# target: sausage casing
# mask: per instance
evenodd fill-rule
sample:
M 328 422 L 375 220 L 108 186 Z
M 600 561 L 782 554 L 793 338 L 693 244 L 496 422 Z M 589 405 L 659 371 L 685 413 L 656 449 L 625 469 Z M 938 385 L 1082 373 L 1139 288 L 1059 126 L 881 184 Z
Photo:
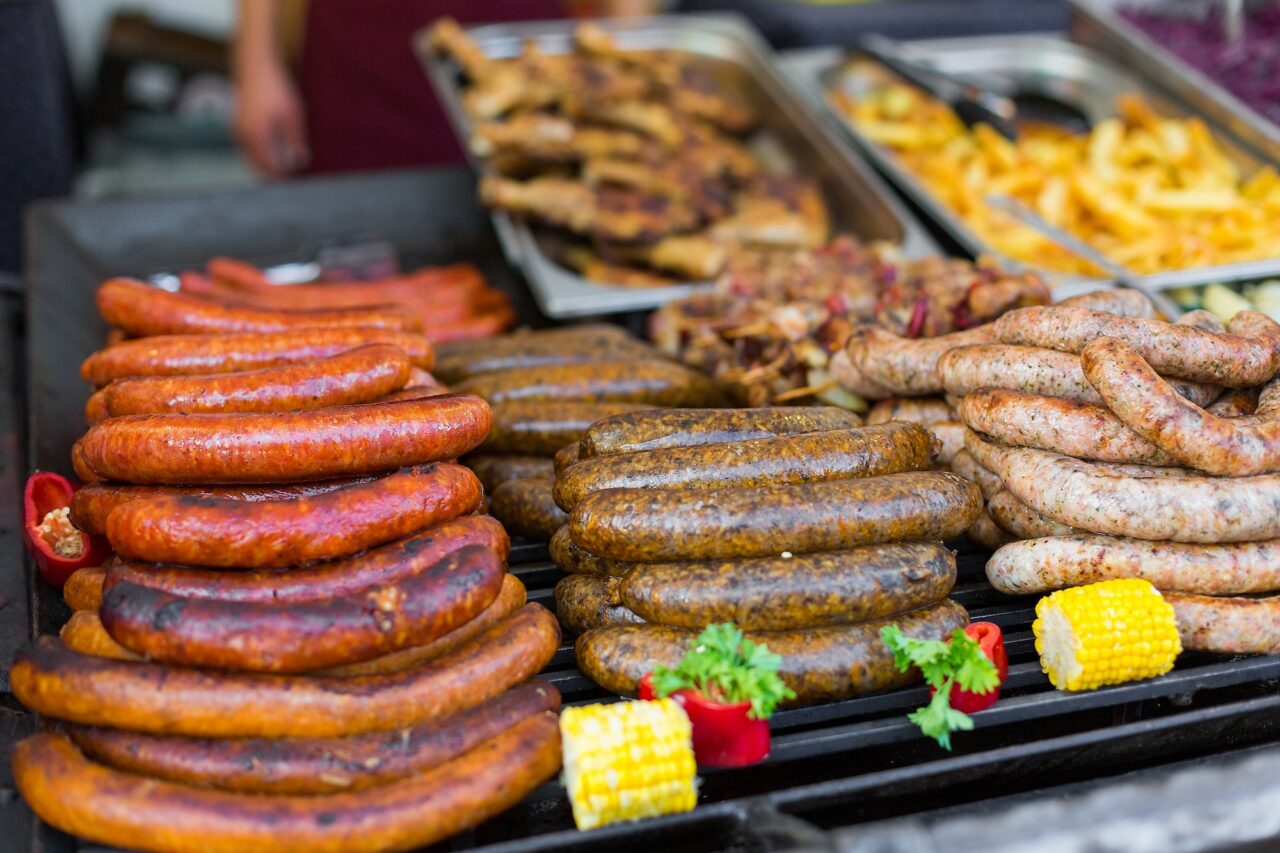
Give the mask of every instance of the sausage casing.
M 1173 607 L 1181 640 L 1185 650 L 1232 654 L 1280 654 L 1280 596 L 1261 598 L 1219 598 L 1191 593 L 1171 592 L 1162 594 Z
M 516 455 L 496 455 L 473 453 L 461 461 L 475 473 L 487 492 L 491 492 L 504 482 L 517 479 L 534 478 L 554 479 L 555 473 L 551 461 L 543 457 Z
M 475 376 L 455 384 L 454 391 L 478 395 L 493 404 L 517 401 L 602 402 L 644 403 L 659 406 L 713 406 L 722 398 L 720 391 L 708 378 L 693 370 L 670 362 L 653 359 L 517 368 Z
M 955 415 L 950 406 L 944 399 L 933 397 L 914 398 L 892 397 L 877 402 L 867 414 L 866 423 L 871 424 L 885 423 L 893 420 L 915 422 L 926 426 L 935 423 L 955 420 Z
M 983 506 L 977 486 L 949 472 L 924 471 L 861 479 L 729 490 L 617 489 L 591 494 L 576 506 L 569 519 L 570 535 L 578 546 L 598 556 L 627 561 L 650 562 L 762 556 L 833 550 L 881 542 L 915 540 L 944 540 L 966 531 Z
M 955 555 L 941 544 L 924 542 L 870 546 L 815 554 L 710 562 L 660 563 L 638 564 L 619 582 L 618 600 L 646 622 L 696 629 L 718 622 L 732 622 L 745 631 L 776 631 L 860 622 L 914 610 L 945 598 L 956 581 Z
M 549 479 L 519 479 L 504 482 L 495 489 L 491 497 L 490 511 L 512 534 L 534 540 L 547 541 L 563 526 L 567 523 L 568 517 L 556 504 L 553 497 L 553 481 Z
M 557 617 L 565 630 L 574 634 L 581 634 L 590 629 L 603 626 L 640 623 L 644 621 L 620 602 L 618 579 L 614 577 L 578 574 L 565 577 L 557 583 L 554 592 Z
M 780 677 L 798 696 L 790 705 L 804 705 L 839 700 L 908 684 L 919 678 L 918 673 L 898 671 L 891 653 L 880 638 L 880 630 L 891 622 L 898 624 L 907 637 L 940 641 L 968 623 L 968 614 L 962 606 L 949 600 L 888 619 L 843 626 L 746 634 L 752 639 L 767 644 L 771 652 L 781 655 Z M 645 624 L 594 629 L 579 637 L 574 648 L 582 671 L 607 690 L 626 695 L 636 695 L 640 679 L 658 664 L 674 668 L 699 632 L 695 630 Z
M 581 453 L 582 457 L 724 443 L 862 426 L 862 420 L 857 414 L 835 407 L 774 407 L 746 409 L 662 409 L 615 415 L 592 424 L 581 436 Z
M 573 542 L 567 523 L 553 535 L 548 546 L 550 559 L 560 568 L 567 573 L 621 577 L 637 564 L 601 558 L 584 550 Z
M 493 405 L 494 426 L 489 436 L 481 447 L 481 452 L 521 454 L 539 456 L 552 456 L 567 444 L 579 440 L 588 427 L 599 420 L 622 413 L 649 410 L 653 407 L 648 403 L 589 402 L 513 401 Z
M 986 509 L 993 521 L 1002 529 L 1021 539 L 1031 539 L 1047 537 L 1069 536 L 1081 532 L 1076 529 L 1047 517 L 1024 504 L 1009 492 L 1002 489 L 989 500 Z
M 513 334 L 495 339 L 451 343 L 440 347 L 436 373 L 444 382 L 457 382 L 480 374 L 520 367 L 529 367 L 599 362 L 613 359 L 634 360 L 653 353 L 652 349 L 617 326 L 600 323 Z
M 77 443 L 82 464 L 101 479 L 151 484 L 298 482 L 368 474 L 456 458 L 480 444 L 491 426 L 491 414 L 485 401 L 473 396 L 444 395 L 416 400 L 358 405 L 288 413 L 177 415 L 143 415 L 109 419 L 93 426 Z
M 64 600 L 73 611 L 88 610 L 96 610 L 100 607 L 106 571 L 103 567 L 85 567 L 73 572 L 64 585 L 62 592 Z

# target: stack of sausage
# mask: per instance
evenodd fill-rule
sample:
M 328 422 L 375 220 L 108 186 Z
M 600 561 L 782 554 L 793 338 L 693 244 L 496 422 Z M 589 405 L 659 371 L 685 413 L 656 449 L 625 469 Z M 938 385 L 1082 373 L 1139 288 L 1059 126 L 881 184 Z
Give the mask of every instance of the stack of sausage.
M 491 494 L 491 512 L 515 535 L 546 542 L 567 518 L 553 501 L 554 457 L 560 450 L 577 444 L 585 429 L 600 418 L 667 406 L 709 406 L 720 398 L 715 385 L 702 374 L 672 362 L 618 326 L 593 324 L 551 330 L 519 333 L 495 340 L 441 346 L 435 370 L 436 374 L 462 392 L 479 395 L 492 405 L 495 427 L 478 452 L 463 461 L 475 471 Z
M 1068 304 L 1011 311 L 991 326 L 995 343 L 952 350 L 940 359 L 939 372 L 966 426 L 967 461 L 988 492 L 990 516 L 1013 541 L 998 550 L 986 567 L 994 587 L 1013 594 L 1035 593 L 1117 577 L 1145 578 L 1164 593 L 1176 611 L 1185 649 L 1222 652 L 1280 652 L 1280 598 L 1243 597 L 1280 591 L 1280 326 L 1260 312 L 1241 311 L 1226 326 L 1207 312 L 1192 312 L 1173 324 L 1152 318 L 1151 304 L 1138 293 L 1112 293 L 1108 311 Z
M 1023 375 L 1034 374 L 1036 365 L 1015 365 L 1016 358 L 991 366 L 981 360 L 998 341 L 994 322 L 931 338 L 904 338 L 877 326 L 863 325 L 853 331 L 844 349 L 831 358 L 831 373 L 846 390 L 879 401 L 868 414 L 868 424 L 894 420 L 910 420 L 926 426 L 940 442 L 939 463 L 984 487 L 984 500 L 991 490 L 963 447 L 965 427 L 955 409 L 964 390 L 949 391 L 940 364 L 950 351 L 962 348 L 974 356 L 964 363 L 974 375 L 964 377 L 965 382 L 981 382 L 1008 364 Z M 1063 305 L 1124 313 L 1150 309 L 1145 300 L 1133 293 L 1112 291 L 1087 294 L 1064 301 Z M 1007 541 L 1006 535 L 993 523 L 984 505 L 968 535 L 977 543 L 993 549 Z M 952 375 L 953 383 L 960 377 Z
M 43 637 L 16 657 L 8 678 L 16 698 L 61 727 L 20 743 L 13 758 L 17 785 L 36 813 L 56 827 L 96 842 L 145 849 L 406 849 L 447 837 L 512 805 L 559 768 L 558 695 L 551 685 L 528 681 L 551 659 L 561 636 L 552 613 L 525 600 L 525 589 L 506 572 L 507 536 L 496 520 L 478 514 L 484 491 L 472 472 L 450 461 L 480 444 L 492 426 L 489 406 L 476 396 L 445 394 L 385 401 L 418 368 L 431 366 L 431 346 L 420 337 L 392 330 L 383 344 L 300 365 L 241 371 L 236 368 L 306 351 L 331 328 L 232 335 L 179 347 L 164 338 L 122 360 L 123 343 L 89 358 L 85 374 L 95 376 L 104 363 L 129 365 L 134 378 L 111 383 L 103 392 L 107 414 L 74 446 L 74 466 L 86 484 L 74 497 L 70 515 L 79 529 L 106 535 L 116 556 L 104 569 L 81 569 L 63 592 L 76 611 L 59 638 Z M 111 322 L 136 331 L 173 302 L 148 298 L 117 304 L 118 285 L 107 284 L 98 296 Z M 159 376 L 195 365 L 224 372 L 202 376 Z M 299 322 L 302 315 L 254 312 L 255 321 Z M 323 324 L 350 312 L 311 312 L 306 322 Z M 340 361 L 358 355 L 371 359 L 367 370 Z M 277 343 L 289 333 L 299 337 L 292 350 Z
M 178 277 L 183 292 L 241 306 L 268 310 L 325 309 L 346 309 L 391 305 L 399 306 L 420 322 L 424 334 L 435 343 L 484 338 L 500 333 L 511 326 L 516 316 L 505 293 L 491 286 L 476 268 L 469 264 L 422 268 L 406 274 L 359 281 L 330 281 L 282 286 L 272 284 L 263 270 L 247 262 L 226 258 L 210 259 L 204 272 L 185 272 Z
M 575 647 L 580 668 L 608 690 L 635 695 L 639 680 L 658 663 L 673 667 L 702 627 L 731 621 L 782 656 L 781 675 L 803 704 L 835 700 L 904 683 L 878 633 L 887 621 L 897 621 L 909 636 L 939 638 L 968 622 L 964 608 L 946 598 L 955 581 L 955 557 L 941 542 L 966 530 L 982 505 L 977 487 L 953 474 L 929 470 L 936 448 L 928 432 L 912 422 L 859 427 L 857 415 L 833 408 L 672 409 L 617 415 L 593 425 L 580 440 L 580 460 L 562 469 L 554 495 L 570 520 L 551 540 L 552 559 L 570 575 L 556 586 L 557 612 L 565 628 L 581 634 Z

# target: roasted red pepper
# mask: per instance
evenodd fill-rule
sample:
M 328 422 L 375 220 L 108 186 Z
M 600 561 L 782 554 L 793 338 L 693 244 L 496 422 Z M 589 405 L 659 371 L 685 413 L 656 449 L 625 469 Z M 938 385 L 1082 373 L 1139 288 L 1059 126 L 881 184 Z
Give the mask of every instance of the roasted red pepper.
M 697 764 L 706 767 L 739 767 L 757 763 L 768 756 L 771 745 L 768 719 L 750 719 L 751 702 L 723 703 L 707 698 L 693 690 L 678 690 L 670 695 L 683 707 L 691 722 L 693 747 Z M 656 698 L 652 683 L 652 674 L 647 674 L 640 681 L 639 699 L 652 700 Z
M 69 507 L 75 488 L 66 478 L 54 473 L 36 471 L 30 476 L 24 489 L 24 536 L 28 549 L 42 576 L 49 583 L 60 588 L 71 574 L 81 567 L 102 565 L 110 554 L 110 548 L 105 538 L 80 531 L 71 524 L 69 517 Z
M 965 627 L 965 633 L 977 642 L 981 650 L 995 666 L 999 676 L 1000 684 L 1004 684 L 1008 674 L 1008 661 L 1001 629 L 992 622 L 975 622 Z M 961 689 L 958 685 L 952 685 L 950 699 L 951 707 L 964 713 L 969 714 L 984 710 L 995 704 L 999 697 L 1000 689 L 999 685 L 993 690 L 987 693 L 980 694 Z

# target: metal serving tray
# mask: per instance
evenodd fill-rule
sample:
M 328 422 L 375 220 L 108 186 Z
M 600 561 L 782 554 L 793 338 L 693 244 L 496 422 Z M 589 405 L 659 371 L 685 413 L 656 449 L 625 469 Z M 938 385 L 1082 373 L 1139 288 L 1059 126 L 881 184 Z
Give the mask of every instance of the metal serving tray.
M 935 253 L 938 247 L 875 173 L 838 139 L 777 69 L 772 52 L 746 20 L 733 14 L 701 17 L 656 17 L 635 21 L 601 21 L 625 50 L 666 49 L 686 51 L 703 59 L 719 81 L 739 88 L 760 112 L 763 126 L 751 142 L 779 151 L 799 170 L 820 180 L 835 229 L 868 239 L 900 242 L 909 258 Z M 652 308 L 710 286 L 707 281 L 652 289 L 629 289 L 593 283 L 553 261 L 533 228 L 502 213 L 493 213 L 495 227 L 510 262 L 523 271 L 543 312 L 554 318 L 589 316 Z M 490 57 L 518 56 L 526 40 L 534 40 L 546 53 L 564 53 L 572 49 L 573 20 L 524 24 L 490 25 L 467 30 Z M 473 125 L 460 104 L 461 80 L 456 64 L 433 55 L 422 33 L 416 40 L 419 55 L 460 139 L 469 140 Z M 483 159 L 471 158 L 479 171 L 487 169 Z
M 1135 72 L 1123 68 L 1096 51 L 1054 34 L 1027 34 L 924 40 L 903 43 L 905 56 L 967 78 L 998 91 L 1019 91 L 1040 94 L 1076 107 L 1092 122 L 1114 115 L 1115 97 L 1127 93 L 1139 93 L 1163 115 L 1191 118 L 1197 111 Z M 856 147 L 951 238 L 970 254 L 1003 256 L 980 239 L 967 224 L 898 162 L 892 152 L 866 138 L 840 111 L 830 95 L 835 90 L 856 93 L 865 82 L 834 50 L 794 57 L 790 63 L 792 75 L 803 80 L 805 89 L 819 102 Z M 1151 287 L 1163 288 L 1269 277 L 1280 274 L 1280 246 L 1275 259 L 1169 271 L 1145 277 Z M 1044 272 L 1061 297 L 1098 285 L 1098 281 L 1078 275 Z M 1224 150 L 1246 171 L 1258 168 L 1262 161 L 1215 127 Z M 1011 267 L 1026 266 L 1019 262 L 1003 258 Z
M 1215 128 L 1226 128 L 1243 143 L 1271 161 L 1280 162 L 1280 126 L 1264 117 L 1210 77 L 1190 65 L 1149 36 L 1120 17 L 1116 10 L 1127 7 L 1158 11 L 1171 5 L 1167 2 L 1140 2 L 1134 0 L 1067 0 L 1072 10 L 1071 36 L 1076 41 L 1118 58 L 1158 82 L 1209 119 Z

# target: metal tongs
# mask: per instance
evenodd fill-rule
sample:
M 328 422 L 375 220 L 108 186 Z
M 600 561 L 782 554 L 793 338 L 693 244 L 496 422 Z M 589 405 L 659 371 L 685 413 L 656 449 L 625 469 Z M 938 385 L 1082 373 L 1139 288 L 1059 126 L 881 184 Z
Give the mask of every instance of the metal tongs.
M 859 41 L 859 49 L 906 80 L 946 103 L 967 126 L 983 123 L 990 126 L 1003 136 L 1011 140 L 1017 138 L 1017 128 L 1015 124 L 1017 109 L 1013 100 L 942 71 L 904 57 L 902 47 L 898 42 L 877 34 L 868 34 Z
M 1010 196 L 993 194 L 985 198 L 988 205 L 1007 213 L 1061 247 L 1090 262 L 1106 272 L 1118 287 L 1133 289 L 1145 295 L 1169 322 L 1174 322 L 1183 315 L 1184 311 L 1173 299 L 1148 285 L 1145 281 L 1114 262 L 1083 241 L 1047 222 L 1032 210 Z

